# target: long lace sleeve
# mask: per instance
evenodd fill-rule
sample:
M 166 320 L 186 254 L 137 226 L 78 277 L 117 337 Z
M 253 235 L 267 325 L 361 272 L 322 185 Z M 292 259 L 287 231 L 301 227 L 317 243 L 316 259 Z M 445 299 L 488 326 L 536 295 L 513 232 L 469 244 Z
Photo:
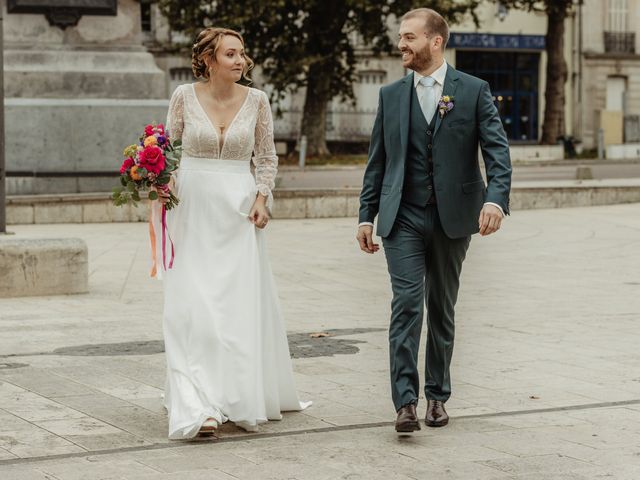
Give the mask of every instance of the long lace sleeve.
M 171 140 L 181 139 L 182 137 L 184 122 L 183 118 L 184 110 L 184 96 L 182 86 L 179 86 L 174 92 L 170 100 L 166 124 L 168 129 Z
M 253 162 L 255 166 L 256 185 L 259 192 L 263 195 L 268 197 L 267 206 L 271 208 L 273 201 L 272 191 L 275 186 L 275 180 L 277 173 L 278 158 L 276 152 L 274 141 L 274 133 L 272 113 L 267 95 L 263 92 L 260 99 L 255 130 L 255 140 Z

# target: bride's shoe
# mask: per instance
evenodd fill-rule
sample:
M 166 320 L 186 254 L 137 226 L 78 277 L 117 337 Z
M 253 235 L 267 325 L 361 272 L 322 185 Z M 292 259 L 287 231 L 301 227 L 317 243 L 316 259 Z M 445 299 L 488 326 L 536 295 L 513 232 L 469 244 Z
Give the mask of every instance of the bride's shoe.
M 213 418 L 207 418 L 203 423 L 199 431 L 200 436 L 201 435 L 214 435 L 216 432 L 218 428 L 218 422 Z

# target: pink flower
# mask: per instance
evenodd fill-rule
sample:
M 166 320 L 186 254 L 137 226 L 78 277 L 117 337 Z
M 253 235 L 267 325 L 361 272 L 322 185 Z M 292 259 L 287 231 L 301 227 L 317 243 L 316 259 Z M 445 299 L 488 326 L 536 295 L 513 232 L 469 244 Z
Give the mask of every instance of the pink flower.
M 165 135 L 165 128 L 163 124 L 158 124 L 156 127 L 156 131 L 161 135 Z
M 152 172 L 158 174 L 164 170 L 165 166 L 165 158 L 162 149 L 156 146 L 149 146 L 145 148 L 140 152 L 139 159 L 139 163 L 141 167 L 145 168 L 148 172 Z
M 145 126 L 145 132 L 144 132 L 146 136 L 150 136 L 154 134 L 154 129 L 153 125 L 149 124 Z
M 123 174 L 133 166 L 135 165 L 135 163 L 133 159 L 129 157 L 130 158 L 125 159 L 120 169 L 120 173 Z

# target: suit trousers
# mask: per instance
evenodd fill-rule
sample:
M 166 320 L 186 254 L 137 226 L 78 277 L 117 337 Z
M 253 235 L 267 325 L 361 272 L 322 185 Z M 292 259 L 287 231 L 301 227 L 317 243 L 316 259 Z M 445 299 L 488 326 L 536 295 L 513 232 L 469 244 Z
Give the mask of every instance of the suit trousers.
M 446 402 L 451 394 L 450 367 L 454 342 L 454 309 L 458 294 L 461 269 L 470 242 L 471 236 L 454 239 L 447 237 L 442 228 L 436 205 L 418 206 L 402 202 L 393 227 L 389 235 L 382 239 L 392 286 L 393 295 L 389 333 L 390 372 L 392 397 L 396 410 L 410 403 L 418 403 L 419 377 L 417 365 L 425 302 L 427 306 L 427 331 L 425 377 L 425 398 Z

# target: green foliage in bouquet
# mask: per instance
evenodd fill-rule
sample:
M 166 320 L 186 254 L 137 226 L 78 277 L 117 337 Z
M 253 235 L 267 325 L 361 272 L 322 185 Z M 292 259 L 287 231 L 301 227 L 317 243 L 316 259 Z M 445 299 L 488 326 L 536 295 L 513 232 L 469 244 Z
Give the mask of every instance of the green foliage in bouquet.
M 168 200 L 164 205 L 165 209 L 170 210 L 178 204 L 179 200 L 169 188 L 173 172 L 178 169 L 182 152 L 182 143 L 179 139 L 172 142 L 165 133 L 163 124 L 158 125 L 147 125 L 139 143 L 128 146 L 124 151 L 125 159 L 120 168 L 120 185 L 114 187 L 111 199 L 117 207 L 132 203 L 136 207 L 142 198 L 141 193 L 148 192 L 148 198 L 153 201 L 159 198 L 158 190 L 168 193 Z

